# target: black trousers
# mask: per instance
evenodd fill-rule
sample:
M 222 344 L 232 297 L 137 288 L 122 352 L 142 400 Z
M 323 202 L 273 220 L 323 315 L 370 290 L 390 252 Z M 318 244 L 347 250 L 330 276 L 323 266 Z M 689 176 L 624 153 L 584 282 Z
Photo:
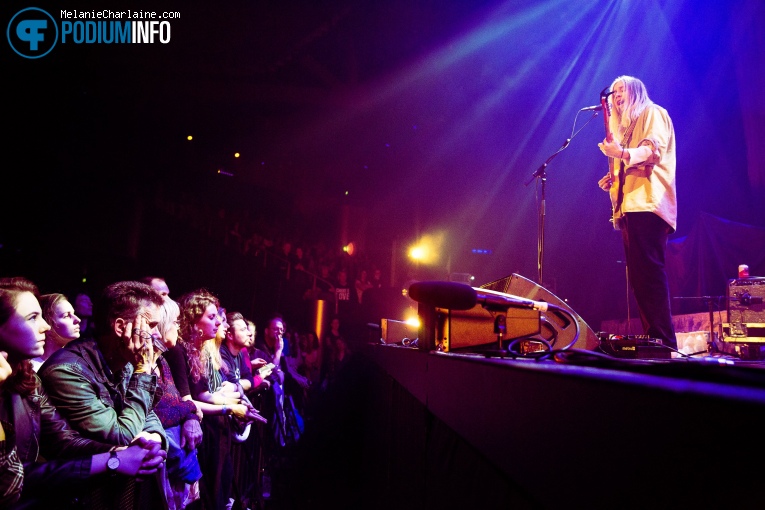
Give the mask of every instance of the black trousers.
M 652 212 L 627 212 L 620 225 L 625 251 L 629 281 L 636 299 L 644 332 L 648 337 L 661 339 L 664 344 L 676 349 L 677 343 L 672 318 L 668 282 L 665 269 L 665 257 L 668 235 L 671 229 L 665 221 Z

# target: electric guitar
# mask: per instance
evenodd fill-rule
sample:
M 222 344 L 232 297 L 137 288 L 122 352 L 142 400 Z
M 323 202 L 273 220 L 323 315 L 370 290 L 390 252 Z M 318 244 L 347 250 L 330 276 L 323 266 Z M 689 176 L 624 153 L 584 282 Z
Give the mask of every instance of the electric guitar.
M 605 87 L 600 94 L 600 100 L 602 108 L 606 142 L 613 142 L 613 135 L 610 129 L 609 123 L 611 114 L 611 104 L 607 97 L 614 93 L 607 90 L 611 87 Z M 612 186 L 616 184 L 615 167 L 615 162 L 613 159 L 609 159 L 609 169 L 608 174 Z M 612 204 L 611 218 L 610 220 L 615 226 L 614 217 L 616 213 L 613 202 Z M 609 201 L 610 199 L 610 192 L 609 194 Z

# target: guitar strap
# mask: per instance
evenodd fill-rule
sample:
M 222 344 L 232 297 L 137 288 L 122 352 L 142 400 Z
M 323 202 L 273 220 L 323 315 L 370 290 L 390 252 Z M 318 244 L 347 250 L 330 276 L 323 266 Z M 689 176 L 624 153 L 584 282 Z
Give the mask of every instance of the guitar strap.
M 617 181 L 617 198 L 614 213 L 620 210 L 624 194 L 624 183 L 626 171 L 624 161 L 623 159 L 619 159 L 620 164 L 620 168 Z M 622 141 L 622 146 L 627 147 L 630 143 L 636 122 L 637 119 L 633 120 L 628 128 Z

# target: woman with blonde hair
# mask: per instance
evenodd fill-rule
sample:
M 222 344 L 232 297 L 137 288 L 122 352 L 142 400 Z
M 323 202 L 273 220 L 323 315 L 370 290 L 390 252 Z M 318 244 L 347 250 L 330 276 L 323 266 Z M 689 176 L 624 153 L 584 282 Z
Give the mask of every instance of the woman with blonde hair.
M 614 110 L 609 120 L 612 137 L 599 144 L 600 149 L 609 159 L 609 173 L 598 181 L 600 188 L 609 193 L 612 204 L 614 227 L 621 231 L 626 260 L 629 283 L 633 290 L 645 334 L 652 338 L 660 339 L 666 347 L 677 350 L 677 343 L 671 312 L 668 280 L 665 268 L 665 259 L 668 236 L 677 230 L 676 145 L 673 123 L 666 109 L 654 103 L 650 98 L 642 81 L 632 76 L 620 76 L 612 82 L 609 100 Z
M 80 337 L 80 327 L 81 319 L 76 315 L 73 307 L 64 294 L 58 293 L 53 293 L 40 296 L 39 301 L 42 311 L 43 317 L 51 327 L 45 334 L 45 347 L 42 355 L 31 360 L 32 366 L 35 371 L 55 352 L 71 341 Z
M 162 485 L 169 510 L 182 509 L 199 498 L 199 480 L 202 475 L 197 456 L 197 445 L 201 443 L 203 434 L 200 424 L 202 417 L 202 413 L 188 394 L 181 395 L 175 384 L 170 366 L 165 357 L 161 355 L 157 364 L 158 387 L 162 389 L 162 396 L 153 409 L 164 427 L 168 440 L 168 455 Z M 179 322 L 180 308 L 176 302 L 165 295 L 164 302 L 159 311 L 159 322 L 157 326 L 160 337 L 156 343 L 157 350 L 164 353 L 176 346 L 179 339 L 180 320 Z

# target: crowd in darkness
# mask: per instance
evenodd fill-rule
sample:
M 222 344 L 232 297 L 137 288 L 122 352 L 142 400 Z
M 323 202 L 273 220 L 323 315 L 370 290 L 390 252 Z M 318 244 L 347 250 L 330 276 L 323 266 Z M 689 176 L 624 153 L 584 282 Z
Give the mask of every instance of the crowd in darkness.
M 167 266 L 171 269 L 190 257 L 198 257 L 194 263 L 199 267 L 210 266 L 221 292 L 261 323 L 269 310 L 279 310 L 291 318 L 301 330 L 312 329 L 311 319 L 304 305 L 309 301 L 321 300 L 327 303 L 332 315 L 340 316 L 346 330 L 356 338 L 364 335 L 364 318 L 357 313 L 364 302 L 364 291 L 391 287 L 387 267 L 380 259 L 387 259 L 358 247 L 350 254 L 340 245 L 337 234 L 330 236 L 291 216 L 278 214 L 252 214 L 249 209 L 199 204 L 191 198 L 182 196 L 171 198 L 157 198 L 153 206 L 159 214 L 172 222 L 171 235 L 180 236 L 179 232 L 186 231 L 185 237 L 176 237 L 172 243 L 177 246 L 202 245 L 209 252 L 204 258 L 202 248 L 179 257 L 174 255 Z M 186 274 L 174 278 L 182 284 Z M 148 246 L 154 246 L 157 242 L 149 241 Z
M 177 251 L 157 249 L 150 230 L 142 243 L 154 247 L 152 255 L 158 264 L 164 256 L 176 262 L 180 272 L 191 265 L 216 268 L 215 278 L 204 280 L 192 270 L 181 283 L 193 289 L 171 294 L 170 287 L 182 281 L 158 276 L 116 278 L 101 288 L 59 288 L 42 278 L 33 282 L 24 275 L 0 274 L 0 500 L 3 508 L 184 508 L 214 510 L 229 508 L 291 508 L 286 502 L 297 495 L 293 452 L 313 423 L 328 395 L 340 385 L 358 346 L 367 340 L 359 326 L 359 311 L 367 291 L 387 287 L 381 267 L 361 253 L 349 254 L 323 239 L 310 239 L 288 224 L 223 208 L 195 207 L 193 201 L 156 200 L 154 206 L 167 226 L 156 235 L 187 236 L 179 246 L 189 246 L 189 239 L 203 240 L 208 260 L 180 256 Z M 231 291 L 235 286 L 270 291 L 280 287 L 284 299 L 263 303 Z M 326 329 L 315 330 L 308 308 L 294 305 L 319 301 L 327 302 Z M 211 285 L 193 286 L 196 280 L 219 282 L 220 290 Z
M 286 318 L 274 313 L 262 329 L 240 312 L 226 308 L 218 296 L 203 287 L 172 298 L 168 284 L 163 277 L 148 276 L 139 281 L 112 282 L 94 299 L 82 293 L 70 298 L 58 292 L 41 294 L 36 284 L 23 277 L 0 278 L 0 501 L 8 508 L 176 509 L 289 508 L 283 504 L 294 488 L 293 452 L 324 398 L 337 384 L 353 353 L 341 329 L 341 320 L 334 316 L 324 338 L 292 328 Z

